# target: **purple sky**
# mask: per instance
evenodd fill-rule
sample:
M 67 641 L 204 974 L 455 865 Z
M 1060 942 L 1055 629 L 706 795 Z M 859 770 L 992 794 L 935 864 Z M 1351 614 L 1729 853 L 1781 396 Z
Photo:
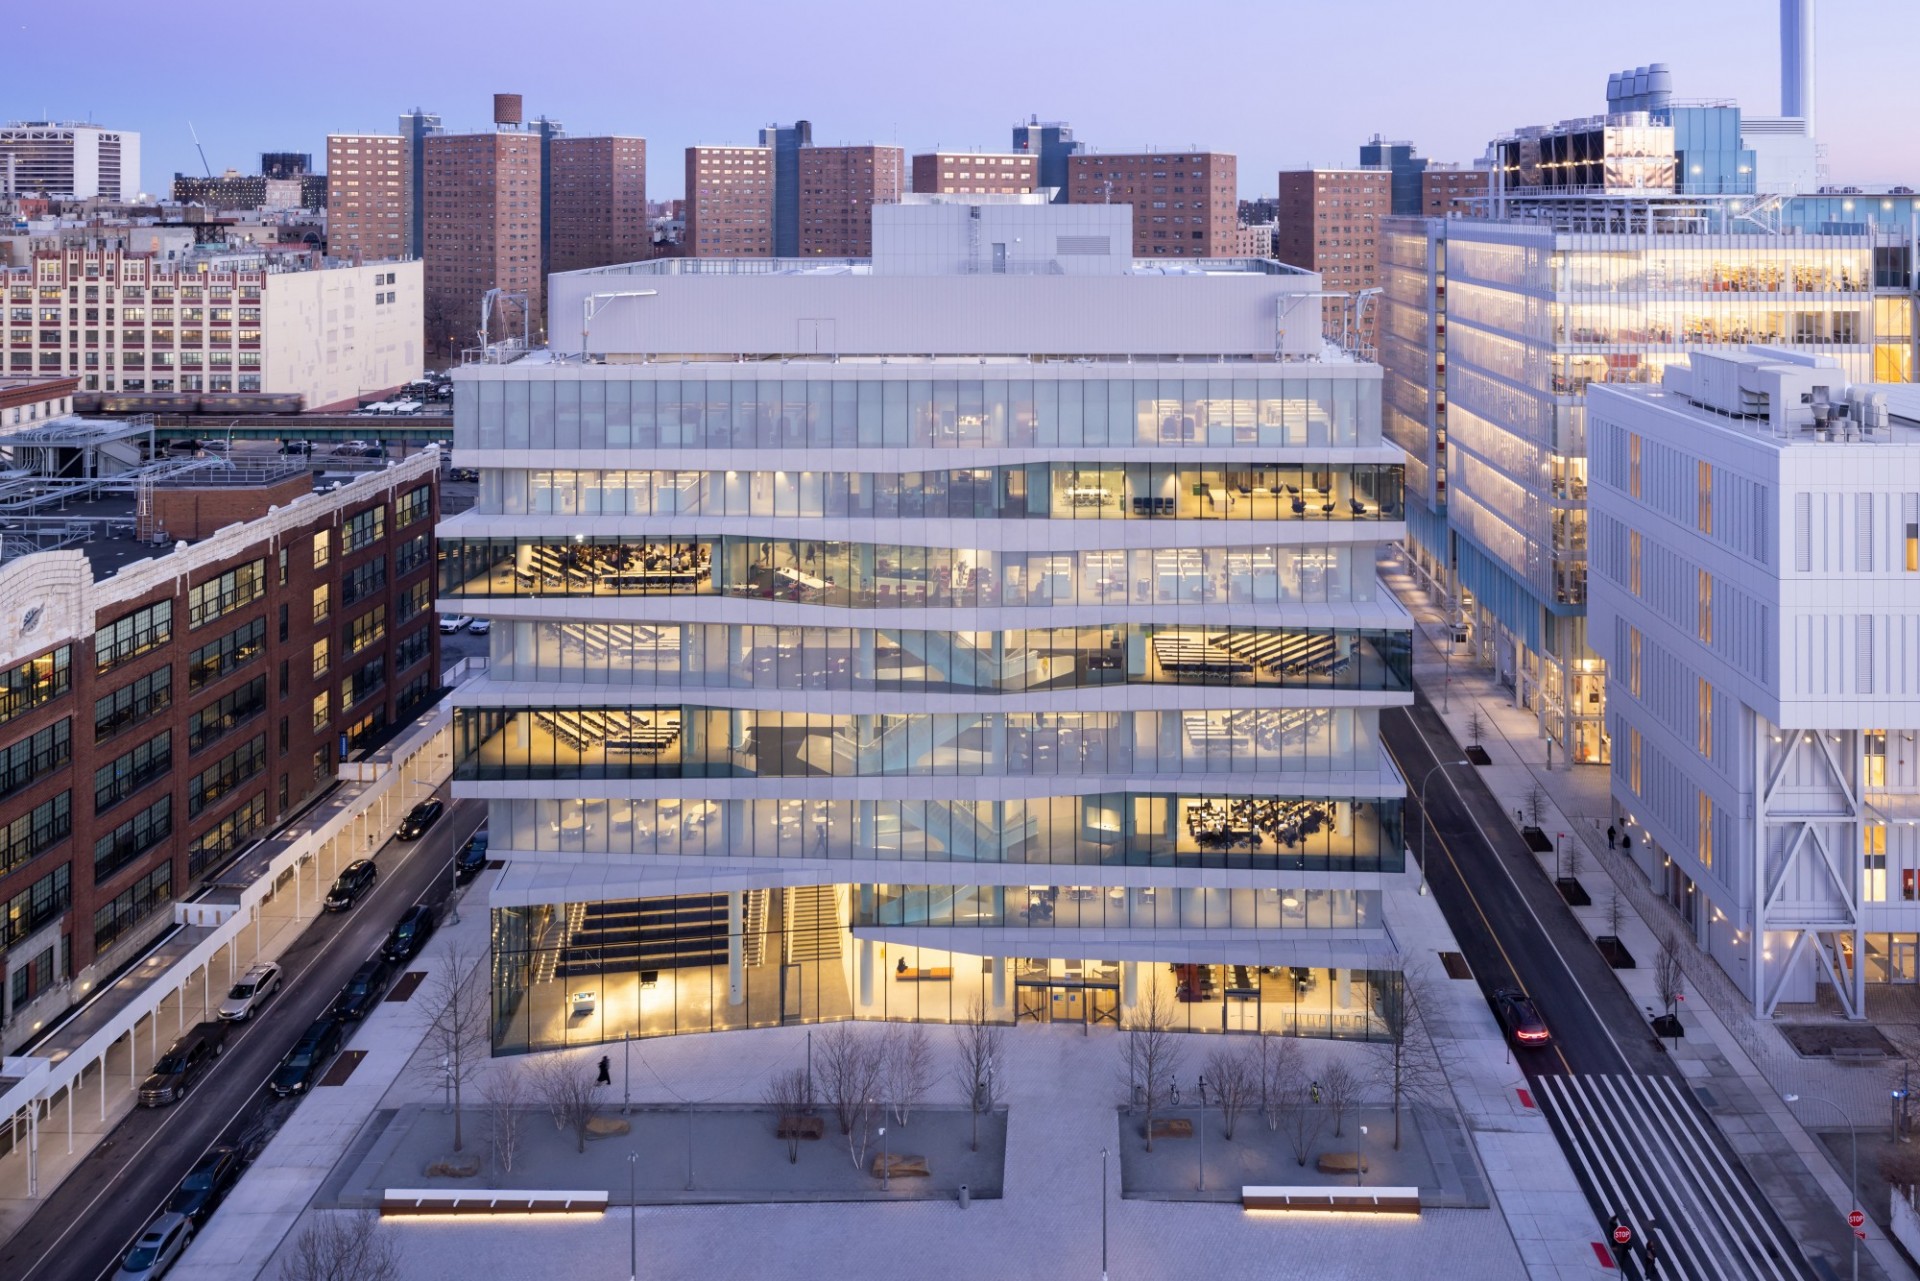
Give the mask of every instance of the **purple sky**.
M 163 190 L 175 170 L 199 172 L 187 122 L 193 121 L 214 167 L 256 171 L 260 150 L 323 151 L 327 131 L 393 131 L 399 112 L 418 104 L 457 130 L 486 127 L 492 91 L 522 92 L 529 114 L 557 117 L 575 134 L 627 132 L 648 138 L 651 197 L 680 195 L 684 145 L 752 142 L 761 123 L 810 118 L 817 142 L 897 142 L 911 151 L 937 146 L 1006 148 L 1016 118 L 1066 119 L 1096 149 L 1202 145 L 1238 153 L 1241 195 L 1271 194 L 1279 167 L 1355 162 L 1357 144 L 1375 132 L 1411 140 L 1434 159 L 1470 161 L 1499 130 L 1602 111 L 1607 73 L 1653 60 L 1671 63 L 1679 98 L 1737 98 L 1752 115 L 1778 111 L 1776 0 L 1161 0 L 977 0 L 954 6 L 875 0 L 640 5 L 624 0 L 524 4 L 345 0 L 293 10 L 270 6 L 191 17 L 163 6 L 106 0 L 79 15 L 63 5 L 14 7 L 7 34 L 35 52 L 10 62 L 1 115 L 93 119 L 143 133 L 143 185 Z M 1920 183 L 1920 133 L 1912 67 L 1920 50 L 1913 0 L 1820 0 L 1818 120 L 1833 183 Z

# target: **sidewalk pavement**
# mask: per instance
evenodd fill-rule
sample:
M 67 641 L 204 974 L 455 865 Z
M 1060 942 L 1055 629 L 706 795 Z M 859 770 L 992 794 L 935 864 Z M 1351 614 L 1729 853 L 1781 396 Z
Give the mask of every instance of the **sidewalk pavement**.
M 1524 813 L 1528 793 L 1537 786 L 1548 800 L 1540 827 L 1552 837 L 1561 833 L 1578 848 L 1581 877 L 1593 903 L 1572 912 L 1591 937 L 1608 932 L 1609 897 L 1618 892 L 1621 937 L 1638 966 L 1614 974 L 1649 1018 L 1665 1009 L 1654 989 L 1653 961 L 1661 939 L 1673 939 L 1686 979 L 1679 1015 L 1686 1034 L 1672 1048 L 1677 1064 L 1797 1240 L 1845 1266 L 1848 1231 L 1843 1218 L 1853 1202 L 1846 1172 L 1799 1122 L 1782 1095 L 1837 1100 L 1863 1125 L 1888 1123 L 1885 1080 L 1873 1070 L 1801 1059 L 1770 1022 L 1757 1019 L 1730 980 L 1692 940 L 1689 930 L 1624 853 L 1608 849 L 1604 834 L 1612 812 L 1607 766 L 1568 766 L 1562 753 L 1547 767 L 1547 748 L 1531 710 L 1514 707 L 1513 692 L 1461 655 L 1445 661 L 1445 618 L 1400 561 L 1382 565 L 1383 577 L 1416 619 L 1414 678 L 1431 702 L 1438 691 L 1448 706 L 1441 715 L 1458 742 L 1466 743 L 1467 716 L 1477 709 L 1487 727 L 1483 743 L 1493 761 L 1477 773 L 1507 812 Z M 1883 1229 L 1890 1210 L 1885 1196 L 1862 1192 L 1870 1222 L 1861 1275 L 1904 1279 L 1914 1276 Z M 1882 1180 L 1867 1174 L 1862 1189 L 1885 1188 Z M 1548 876 L 1554 876 L 1553 853 L 1541 856 Z M 1807 1110 L 1807 1120 L 1816 1122 L 1825 1110 Z

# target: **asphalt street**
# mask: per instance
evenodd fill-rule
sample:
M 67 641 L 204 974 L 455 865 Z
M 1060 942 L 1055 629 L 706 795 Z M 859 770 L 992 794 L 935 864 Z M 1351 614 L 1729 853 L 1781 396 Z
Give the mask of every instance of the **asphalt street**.
M 285 976 L 283 988 L 254 1019 L 233 1029 L 222 1055 L 182 1102 L 159 1109 L 137 1109 L 123 1119 L 18 1234 L 0 1246 L 0 1276 L 13 1281 L 69 1281 L 110 1276 L 145 1224 L 162 1208 L 180 1181 L 205 1152 L 221 1142 L 257 1152 L 297 1100 L 275 1101 L 264 1085 L 304 1029 L 326 1010 L 359 964 L 377 950 L 403 909 L 421 901 L 443 907 L 450 889 L 450 859 L 485 818 L 482 802 L 456 802 L 418 843 L 387 842 L 375 856 L 382 873 L 373 891 L 348 912 L 318 916 L 279 959 Z

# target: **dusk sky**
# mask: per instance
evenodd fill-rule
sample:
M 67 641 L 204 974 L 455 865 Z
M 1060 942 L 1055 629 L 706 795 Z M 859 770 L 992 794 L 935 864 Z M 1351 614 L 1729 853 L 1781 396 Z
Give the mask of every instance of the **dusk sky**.
M 1375 132 L 1411 140 L 1434 159 L 1471 161 L 1499 130 L 1602 111 L 1607 73 L 1653 60 L 1671 63 L 1678 98 L 1735 98 L 1752 115 L 1778 112 L 1778 24 L 1776 0 L 1270 0 L 1266 3 L 1001 0 L 930 6 L 881 2 L 636 4 L 605 0 L 510 5 L 494 0 L 420 5 L 398 0 L 339 0 L 319 8 L 195 12 L 110 0 L 84 7 L 10 4 L 9 34 L 34 56 L 10 59 L 0 115 L 94 120 L 143 133 L 143 185 L 163 192 L 174 171 L 200 172 L 188 125 L 196 127 L 214 168 L 256 172 L 261 150 L 323 151 L 328 131 L 394 131 L 396 115 L 413 105 L 439 112 L 451 130 L 486 128 L 493 91 L 522 92 L 530 115 L 549 114 L 575 134 L 636 133 L 649 140 L 649 196 L 681 195 L 684 145 L 752 142 L 761 123 L 810 118 L 816 141 L 1005 149 L 1017 118 L 1064 119 L 1096 149 L 1201 146 L 1238 153 L 1241 196 L 1271 194 L 1281 166 L 1354 163 L 1357 144 Z M 1833 183 L 1920 183 L 1915 0 L 1820 0 L 1818 127 Z

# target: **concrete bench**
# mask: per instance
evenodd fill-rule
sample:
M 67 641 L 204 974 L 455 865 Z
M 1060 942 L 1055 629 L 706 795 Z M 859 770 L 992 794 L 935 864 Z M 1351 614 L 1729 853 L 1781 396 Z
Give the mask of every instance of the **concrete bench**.
M 1829 1050 L 1829 1058 L 1836 1063 L 1858 1066 L 1881 1063 L 1888 1057 L 1883 1050 L 1872 1047 L 1836 1047 Z
M 803 1139 L 808 1140 L 820 1140 L 824 1134 L 824 1118 L 817 1116 L 790 1115 L 779 1118 L 776 1128 L 776 1138 L 783 1140 Z
M 467 1189 L 421 1189 L 389 1188 L 384 1190 L 379 1208 L 382 1215 L 494 1215 L 544 1213 L 605 1213 L 608 1203 L 608 1193 L 604 1191 Z
M 1367 1172 L 1370 1167 L 1359 1152 L 1331 1152 L 1320 1155 L 1315 1163 L 1318 1171 L 1325 1174 L 1342 1175 L 1354 1175 Z
M 1260 1210 L 1394 1214 L 1420 1214 L 1419 1190 L 1415 1187 L 1338 1188 L 1245 1185 L 1242 1189 L 1242 1210 Z
M 871 1172 L 874 1177 L 930 1177 L 927 1158 L 921 1155 L 897 1154 L 882 1155 L 877 1153 L 872 1160 Z
M 1184 1118 L 1161 1118 L 1153 1121 L 1150 1128 L 1150 1138 L 1174 1138 L 1185 1139 L 1192 1138 L 1194 1133 L 1192 1120 Z

